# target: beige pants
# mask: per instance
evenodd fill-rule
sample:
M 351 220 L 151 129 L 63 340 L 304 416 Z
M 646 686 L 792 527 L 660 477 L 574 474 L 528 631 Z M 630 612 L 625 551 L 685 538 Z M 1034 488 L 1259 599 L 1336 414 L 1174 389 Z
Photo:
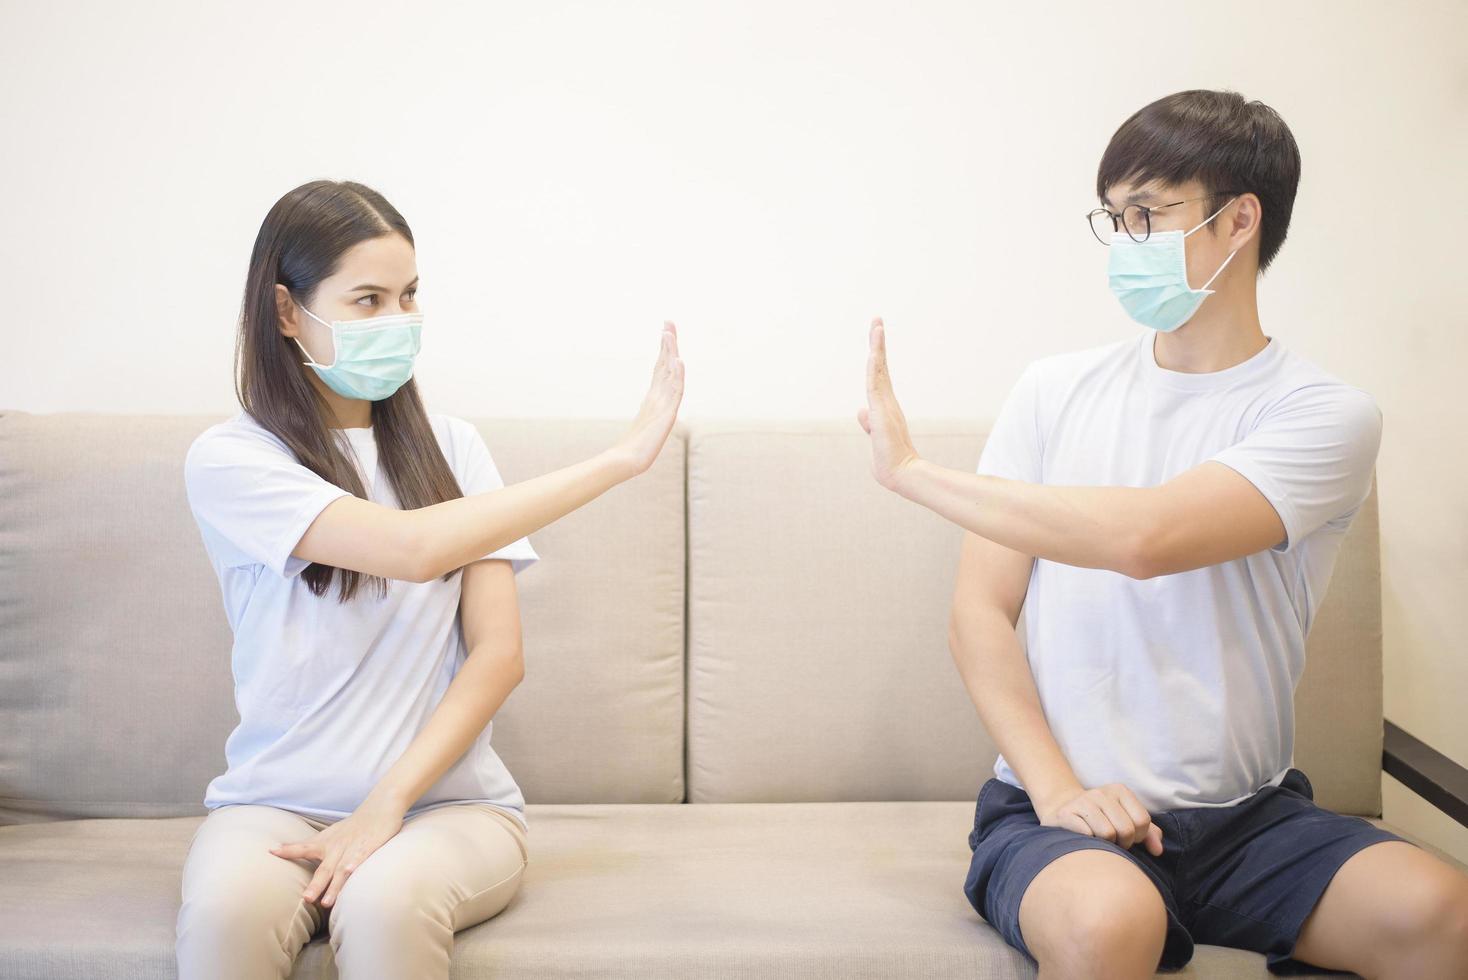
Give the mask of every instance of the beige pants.
M 409 817 L 398 834 L 360 864 L 328 912 L 300 897 L 315 871 L 313 862 L 284 860 L 267 852 L 269 847 L 307 839 L 327 824 L 283 809 L 257 805 L 230 805 L 213 810 L 195 833 L 184 868 L 176 948 L 180 979 L 286 978 L 301 947 L 326 923 L 341 978 L 448 978 L 454 932 L 490 918 L 502 910 L 517 891 L 528 856 L 524 830 L 513 817 L 487 804 L 465 803 L 444 806 Z

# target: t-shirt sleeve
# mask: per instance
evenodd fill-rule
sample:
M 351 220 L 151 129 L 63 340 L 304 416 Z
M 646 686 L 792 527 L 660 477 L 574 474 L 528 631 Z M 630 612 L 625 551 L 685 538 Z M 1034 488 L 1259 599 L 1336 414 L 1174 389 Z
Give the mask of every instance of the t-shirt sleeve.
M 1042 442 L 1039 415 L 1038 366 L 1034 362 L 1024 370 L 1005 400 L 984 444 L 976 471 L 980 474 L 1033 483 L 1042 483 Z
M 300 463 L 285 445 L 266 432 L 215 427 L 198 437 L 187 452 L 184 471 L 188 503 L 213 555 L 227 566 L 263 565 L 275 574 L 288 578 L 298 574 L 311 564 L 291 554 L 306 530 L 327 505 L 350 492 L 333 484 Z
M 1369 495 L 1381 436 L 1383 416 L 1369 393 L 1342 385 L 1319 385 L 1294 392 L 1271 410 L 1245 438 L 1211 457 L 1245 476 L 1273 506 L 1286 530 L 1286 539 L 1271 549 L 1287 553 L 1316 530 L 1332 522 L 1348 522 Z
M 488 492 L 503 487 L 504 482 L 478 429 L 466 421 L 455 419 L 456 439 L 459 445 L 456 457 L 461 461 L 458 476 L 461 488 L 466 496 Z M 539 557 L 526 536 L 478 559 L 509 559 L 513 570 L 516 574 L 538 561 Z

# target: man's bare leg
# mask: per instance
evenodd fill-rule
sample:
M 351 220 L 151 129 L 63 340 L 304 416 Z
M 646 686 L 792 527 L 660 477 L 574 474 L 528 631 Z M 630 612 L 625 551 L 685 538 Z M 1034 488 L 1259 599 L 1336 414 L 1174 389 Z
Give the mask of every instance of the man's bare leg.
M 1369 980 L 1393 980 L 1397 978 L 1459 980 L 1468 975 L 1468 877 L 1405 841 L 1389 841 L 1367 846 L 1342 865 L 1303 926 L 1292 955 L 1296 959 L 1319 967 L 1355 971 Z
M 1038 961 L 1040 980 L 1129 980 L 1154 976 L 1164 948 L 1168 919 L 1161 895 L 1145 873 L 1119 854 L 1093 848 L 1067 853 L 1046 866 L 1027 887 L 1020 906 L 1020 927 L 1025 944 Z

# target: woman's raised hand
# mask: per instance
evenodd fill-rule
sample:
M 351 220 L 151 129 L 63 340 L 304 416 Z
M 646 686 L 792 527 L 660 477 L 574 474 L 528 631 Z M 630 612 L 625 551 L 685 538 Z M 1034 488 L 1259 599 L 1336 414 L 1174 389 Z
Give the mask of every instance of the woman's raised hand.
M 661 346 L 649 389 L 631 426 L 616 447 L 628 462 L 632 475 L 637 475 L 647 470 L 657 458 L 674 424 L 684 389 L 684 365 L 678 353 L 676 328 L 672 322 L 665 321 L 661 337 Z

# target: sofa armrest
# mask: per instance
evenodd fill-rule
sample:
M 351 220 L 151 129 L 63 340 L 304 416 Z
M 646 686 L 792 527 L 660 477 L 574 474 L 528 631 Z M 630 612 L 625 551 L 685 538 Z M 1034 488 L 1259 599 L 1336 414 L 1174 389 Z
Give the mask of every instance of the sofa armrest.
M 1403 730 L 1388 720 L 1384 722 L 1384 739 L 1382 769 L 1425 800 L 1463 825 L 1468 826 L 1468 769 Z

